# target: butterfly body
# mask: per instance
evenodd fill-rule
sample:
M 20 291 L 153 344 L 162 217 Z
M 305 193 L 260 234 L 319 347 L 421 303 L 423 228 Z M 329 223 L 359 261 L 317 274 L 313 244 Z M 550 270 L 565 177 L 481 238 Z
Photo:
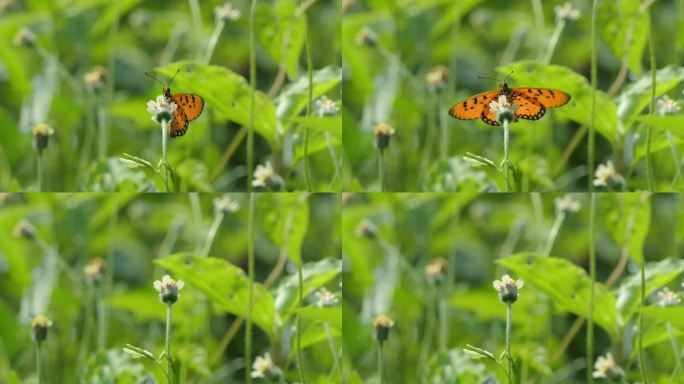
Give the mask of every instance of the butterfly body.
M 173 94 L 168 86 L 164 86 L 163 93 L 167 101 L 175 103 L 177 106 L 173 113 L 173 118 L 171 122 L 171 126 L 169 132 L 169 136 L 172 137 L 182 136 L 187 132 L 188 128 L 189 122 L 199 117 L 203 110 L 205 102 L 201 96 L 187 93 Z
M 503 95 L 509 103 L 517 106 L 515 113 L 515 122 L 519 118 L 530 120 L 537 120 L 544 116 L 547 108 L 552 108 L 559 107 L 567 103 L 570 99 L 570 95 L 564 92 L 556 90 L 540 88 L 510 88 L 505 81 L 501 84 L 499 89 L 486 92 L 473 96 L 456 104 L 449 110 L 449 114 L 457 119 L 468 120 L 480 118 L 486 123 L 490 125 L 496 126 L 500 125 L 495 115 L 490 109 L 490 102 L 498 100 Z

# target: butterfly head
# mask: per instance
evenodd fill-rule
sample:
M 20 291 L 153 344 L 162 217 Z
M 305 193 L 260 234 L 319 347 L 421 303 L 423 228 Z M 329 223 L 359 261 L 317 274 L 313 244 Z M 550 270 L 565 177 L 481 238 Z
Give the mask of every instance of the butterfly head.
M 507 82 L 503 82 L 500 84 L 501 94 L 508 96 L 512 94 L 512 89 L 508 86 Z
M 172 99 L 170 98 L 172 97 L 170 88 L 168 86 L 164 86 L 163 88 L 163 92 L 164 96 L 168 99 Z

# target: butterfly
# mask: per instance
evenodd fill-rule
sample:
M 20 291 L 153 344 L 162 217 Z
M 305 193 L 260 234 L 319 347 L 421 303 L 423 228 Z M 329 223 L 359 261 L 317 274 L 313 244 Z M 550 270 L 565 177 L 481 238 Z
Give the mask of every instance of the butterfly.
M 449 114 L 457 119 L 468 120 L 480 118 L 486 123 L 493 126 L 500 126 L 495 115 L 490 109 L 490 102 L 498 100 L 499 96 L 504 95 L 510 104 L 519 106 L 515 112 L 515 121 L 519 118 L 530 120 L 537 120 L 544 116 L 547 108 L 552 108 L 559 107 L 566 104 L 572 98 L 567 93 L 556 90 L 540 88 L 512 88 L 508 87 L 507 82 L 500 83 L 500 89 L 486 92 L 473 96 L 456 104 L 449 109 Z
M 169 86 L 180 70 L 178 70 L 167 86 L 147 72 L 146 74 L 158 82 L 163 85 L 163 94 L 167 101 L 175 103 L 177 106 L 173 113 L 173 117 L 170 125 L 169 136 L 174 137 L 182 136 L 188 131 L 189 122 L 198 118 L 202 113 L 205 103 L 203 98 L 199 95 L 188 93 L 182 93 L 172 94 Z

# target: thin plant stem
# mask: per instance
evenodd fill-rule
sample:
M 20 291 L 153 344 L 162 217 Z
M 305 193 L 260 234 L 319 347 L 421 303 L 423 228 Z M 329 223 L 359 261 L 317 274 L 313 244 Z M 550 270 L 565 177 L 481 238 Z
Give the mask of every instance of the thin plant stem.
M 543 62 L 546 64 L 550 63 L 554 52 L 566 23 L 565 18 L 560 18 L 557 23 L 553 34 L 549 42 L 549 45 L 546 51 Z
M 202 20 L 200 7 L 199 0 L 188 0 L 192 18 L 194 32 L 198 38 L 202 35 Z M 197 49 L 197 58 L 199 59 L 201 56 L 201 48 L 199 43 Z
M 298 266 L 298 283 L 299 287 L 298 292 L 299 295 L 298 300 L 299 311 L 297 315 L 296 349 L 297 365 L 298 370 L 299 380 L 301 384 L 306 384 L 306 377 L 304 371 L 302 353 L 301 345 L 302 323 L 302 318 L 301 314 L 304 304 L 304 297 L 303 290 L 304 292 L 303 277 L 303 263 L 300 259 Z
M 166 192 L 170 192 L 169 183 L 169 168 L 167 160 L 167 156 L 168 132 L 168 121 L 162 119 L 161 123 L 162 131 L 162 166 L 164 169 L 162 178 L 163 178 L 166 190 Z
M 644 352 L 643 345 L 644 323 L 643 314 L 639 312 L 639 324 L 638 347 L 638 357 L 641 380 L 642 384 L 647 384 L 649 383 L 648 379 L 646 375 L 645 364 Z M 642 258 L 640 268 L 640 281 L 641 285 L 640 298 L 641 307 L 645 307 L 646 303 L 646 293 L 645 270 L 645 262 Z
M 430 160 L 432 156 L 433 146 L 434 148 L 435 130 L 436 132 L 435 121 L 436 108 L 432 102 L 436 99 L 433 90 L 430 93 L 430 104 L 433 104 L 428 108 L 427 113 L 427 131 L 425 139 L 423 154 L 420 165 L 420 170 L 421 174 L 427 174 L 426 170 L 429 165 Z
M 254 299 L 254 289 L 253 285 L 254 281 L 254 222 L 255 194 L 250 192 L 249 197 L 248 226 L 248 242 L 247 246 L 248 250 L 248 304 L 245 329 L 245 357 L 247 370 L 245 370 L 246 382 L 248 384 L 252 384 L 252 378 L 249 369 L 252 365 L 252 322 Z
M 506 184 L 506 188 L 507 192 L 512 192 L 513 190 L 510 178 L 511 174 L 511 171 L 513 167 L 509 159 L 509 147 L 510 125 L 510 121 L 506 119 L 503 119 L 504 137 L 504 158 L 501 164 L 501 171 L 504 178 Z
M 172 303 L 167 303 L 166 320 L 165 346 L 165 351 L 167 363 L 167 370 L 169 378 L 173 377 L 172 365 L 171 350 L 171 341 L 170 343 L 171 335 L 171 330 L 172 308 Z M 169 381 L 172 382 L 172 380 Z
M 331 134 L 328 132 L 325 133 L 326 141 L 328 148 L 329 152 L 332 162 L 334 170 L 334 173 L 331 180 L 330 185 L 332 187 L 337 179 L 341 176 L 340 163 L 338 160 Z
M 341 376 L 341 369 L 340 371 L 341 363 L 340 358 L 332 333 L 330 325 L 326 322 L 324 326 L 326 334 L 333 358 L 333 369 L 329 378 L 332 379 L 332 374 L 337 371 Z
M 42 361 L 42 357 L 41 342 L 37 342 L 36 357 L 36 367 L 38 379 L 38 384 L 43 384 L 43 380 Z
M 38 149 L 37 154 L 37 170 L 38 188 L 38 192 L 44 192 L 45 190 L 45 170 L 43 156 L 43 151 Z
M 103 293 L 101 287 L 97 286 L 95 290 L 96 311 L 97 319 L 97 349 L 98 353 L 103 353 L 105 349 L 106 337 L 106 304 L 103 298 Z
M 106 159 L 109 139 L 109 133 L 107 123 L 106 111 L 105 111 L 102 98 L 96 95 L 95 100 L 96 117 L 98 133 L 98 160 L 102 161 Z
M 254 127 L 255 117 L 256 87 L 256 58 L 255 27 L 255 11 L 257 3 L 257 0 L 252 0 L 250 10 L 249 33 L 249 44 L 250 48 L 249 55 L 250 77 L 250 83 L 251 91 L 250 104 L 249 119 L 247 137 L 247 191 L 251 193 L 253 189 L 252 181 L 253 177 L 254 159 Z M 248 383 L 251 383 L 251 377 L 248 373 Z
M 677 344 L 676 337 L 671 323 L 669 321 L 667 324 L 668 332 L 674 355 L 676 363 L 676 367 L 672 378 L 673 380 L 676 371 L 679 371 L 684 380 L 684 370 L 682 369 L 682 365 L 680 353 L 680 350 Z
M 670 130 L 666 131 L 668 141 L 673 158 L 675 164 L 676 172 L 672 182 L 672 186 L 673 188 L 678 179 L 684 187 L 684 178 L 682 175 L 680 160 L 672 134 Z
M 202 250 L 200 254 L 203 256 L 207 256 L 210 250 L 213 243 L 219 227 L 222 221 L 223 221 L 224 215 L 223 211 L 219 211 L 215 216 L 212 224 L 205 240 Z
M 589 368 L 593 366 L 593 353 L 594 331 L 594 317 L 593 319 L 595 298 L 594 286 L 596 277 L 596 259 L 595 240 L 594 236 L 596 223 L 597 197 L 596 193 L 592 193 L 590 203 L 589 241 L 589 258 L 590 280 L 590 290 L 589 305 L 587 319 L 586 350 L 587 383 L 592 384 L 594 379 L 592 370 Z
M 313 108 L 313 65 L 312 50 L 309 37 L 308 15 L 304 14 L 303 16 L 304 24 L 304 32 L 307 60 L 308 84 L 308 100 L 306 112 L 307 117 L 311 115 Z M 304 140 L 304 169 L 307 191 L 312 192 L 311 172 L 309 165 L 309 124 L 305 125 Z
M 438 291 L 438 320 L 439 339 L 438 343 L 440 352 L 446 352 L 447 348 L 448 338 L 448 315 L 449 307 L 447 302 L 445 293 L 441 287 Z
M 596 105 L 597 83 L 597 35 L 596 31 L 597 15 L 597 10 L 598 0 L 593 0 L 591 26 L 591 75 L 592 97 L 592 105 L 588 136 L 588 160 L 587 162 L 588 170 L 589 175 L 594 171 L 595 163 L 595 127 Z M 588 192 L 594 192 L 594 186 L 592 178 L 588 176 Z M 591 377 L 589 383 L 593 383 L 593 377 Z
M 447 126 L 446 113 L 438 113 L 438 117 L 440 137 L 440 151 L 439 149 L 440 156 L 440 160 L 445 161 L 448 157 L 449 131 Z M 442 105 L 442 93 L 437 93 L 437 104 L 436 108 L 439 112 Z
M 380 384 L 385 384 L 384 369 L 384 365 L 383 346 L 383 342 L 379 342 L 378 345 L 378 372 L 379 376 Z
M 224 28 L 226 23 L 223 19 L 219 19 L 215 27 L 210 39 L 206 50 L 203 59 L 203 63 L 208 64 L 211 60 L 214 51 L 218 41 Z
M 543 256 L 549 256 L 550 254 L 558 234 L 566 215 L 565 210 L 560 210 L 557 215 L 553 225 L 549 233 L 549 236 L 543 252 Z
M 544 46 L 542 37 L 545 36 L 544 19 L 543 10 L 541 0 L 531 0 L 531 3 L 534 15 L 535 21 L 535 25 L 538 38 L 539 49 L 539 53 L 538 57 L 541 58 L 543 55 L 544 50 Z
M 380 192 L 385 192 L 384 168 L 384 150 L 380 148 L 380 154 L 378 160 L 378 165 L 379 171 L 378 169 L 379 174 L 380 184 Z
M 511 336 L 512 314 L 512 303 L 508 302 L 506 305 L 506 330 L 505 334 L 506 352 L 508 363 L 508 374 L 509 384 L 512 384 L 513 370 L 513 361 L 511 351 Z
M 651 78 L 651 88 L 650 111 L 650 115 L 655 115 L 655 107 L 656 89 L 657 85 L 656 80 L 656 67 L 655 46 L 653 25 L 653 21 L 649 9 L 648 13 L 649 17 L 648 24 L 649 22 L 649 43 Z M 648 185 L 651 192 L 655 192 L 655 185 L 653 171 L 653 162 L 651 150 L 652 134 L 652 125 L 648 123 L 646 135 L 646 161 Z

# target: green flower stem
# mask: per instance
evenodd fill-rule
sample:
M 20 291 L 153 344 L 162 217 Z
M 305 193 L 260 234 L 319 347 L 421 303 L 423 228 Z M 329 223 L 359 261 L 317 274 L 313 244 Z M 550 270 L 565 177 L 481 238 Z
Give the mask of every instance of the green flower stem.
M 566 215 L 565 211 L 561 210 L 557 215 L 553 225 L 550 231 L 543 253 L 544 256 L 549 256 L 550 254 L 558 234 Z
M 38 383 L 41 384 L 43 383 L 42 359 L 41 343 L 42 342 L 37 342 L 36 357 L 36 367 L 38 379 Z
M 378 169 L 379 174 L 380 184 L 380 192 L 385 192 L 384 168 L 384 150 L 380 148 L 380 154 L 378 160 L 378 165 L 379 171 Z
M 507 119 L 503 119 L 504 137 L 504 158 L 500 166 L 500 171 L 504 178 L 506 185 L 506 192 L 513 192 L 513 189 L 511 181 L 511 171 L 514 171 L 514 168 L 512 164 L 509 159 L 509 147 L 510 125 L 510 121 Z
M 306 112 L 307 117 L 311 116 L 313 109 L 313 65 L 312 50 L 309 37 L 308 15 L 304 14 L 303 16 L 304 24 L 304 32 L 307 60 L 308 84 L 308 100 Z M 312 192 L 311 172 L 309 166 L 309 124 L 305 125 L 304 142 L 304 168 L 307 191 Z
M 668 321 L 667 325 L 669 336 L 671 342 L 676 363 L 676 367 L 675 372 L 679 371 L 684 380 L 684 370 L 682 369 L 682 365 L 680 353 L 680 350 L 677 344 L 676 337 L 671 323 Z M 674 379 L 674 373 L 673 371 L 673 375 L 672 379 Z
M 591 26 L 591 75 L 592 97 L 592 103 L 591 114 L 588 137 L 588 159 L 587 163 L 589 175 L 595 170 L 595 128 L 596 106 L 597 82 L 597 37 L 596 30 L 597 10 L 598 0 L 593 0 Z M 588 176 L 588 192 L 594 192 L 594 187 L 592 178 Z M 590 379 L 589 383 L 593 383 L 593 378 L 590 373 Z M 587 366 L 591 368 L 591 364 Z
M 513 360 L 511 352 L 511 337 L 512 315 L 512 303 L 508 302 L 506 304 L 507 309 L 506 314 L 506 329 L 505 336 L 506 350 L 506 354 L 508 362 L 508 371 L 507 375 L 509 380 L 509 384 L 513 384 L 512 378 L 514 374 L 513 365 Z
M 331 134 L 328 132 L 325 133 L 326 141 L 328 148 L 329 152 L 332 162 L 334 170 L 334 173 L 329 186 L 333 187 L 337 179 L 341 177 L 341 173 L 340 166 L 341 160 L 338 160 Z
M 543 9 L 542 5 L 541 0 L 531 0 L 532 9 L 534 14 L 536 31 L 538 37 L 539 51 L 538 57 L 541 59 L 543 55 L 544 50 L 544 46 L 542 37 L 545 36 L 544 19 Z
M 252 378 L 249 370 L 252 365 L 252 324 L 254 300 L 254 289 L 253 285 L 254 281 L 254 222 L 255 194 L 250 192 L 249 197 L 248 226 L 248 242 L 247 246 L 248 250 L 248 304 L 245 329 L 245 359 L 247 368 L 245 371 L 247 384 L 252 384 Z
M 543 61 L 545 64 L 549 64 L 561 35 L 566 23 L 565 18 L 560 18 L 557 23 L 555 29 L 551 38 Z
M 202 29 L 203 31 L 201 12 L 199 0 L 188 0 L 190 10 L 192 19 L 193 27 L 195 35 L 198 40 L 202 37 Z M 199 43 L 197 49 L 196 56 L 198 60 L 201 56 L 201 48 Z
M 650 112 L 651 116 L 655 115 L 655 109 L 656 89 L 657 85 L 656 80 L 656 68 L 655 45 L 653 23 L 649 10 L 648 18 L 649 30 L 649 43 L 651 78 L 651 89 Z M 655 184 L 654 180 L 651 148 L 652 136 L 652 127 L 650 123 L 647 127 L 646 138 L 646 142 L 647 152 L 646 156 L 647 172 L 648 185 L 651 192 L 655 192 Z
M 44 192 L 45 190 L 45 168 L 43 156 L 43 150 L 37 150 L 37 170 L 38 188 L 38 192 Z
M 380 383 L 381 384 L 385 384 L 384 369 L 384 365 L 383 346 L 383 342 L 378 342 L 378 372 Z
M 427 130 L 425 138 L 424 147 L 420 164 L 420 174 L 423 175 L 427 174 L 427 169 L 431 160 L 434 143 L 436 127 L 435 118 L 437 108 L 434 104 L 436 99 L 435 96 L 435 92 L 430 91 L 430 107 L 427 108 Z
M 676 173 L 673 179 L 672 184 L 673 188 L 676 183 L 678 179 L 684 187 L 684 178 L 682 175 L 681 167 L 679 157 L 674 140 L 672 134 L 670 130 L 666 131 L 668 141 L 675 165 Z
M 330 382 L 333 382 L 332 379 L 334 373 L 337 372 L 341 375 L 341 364 L 340 358 L 329 323 L 325 322 L 324 326 L 326 334 L 333 358 L 333 369 L 331 372 L 329 379 Z
M 448 320 L 449 308 L 445 292 L 443 292 L 443 289 L 438 289 L 438 312 L 439 348 L 439 352 L 446 352 L 447 348 L 448 338 Z
M 98 353 L 102 353 L 105 351 L 106 337 L 106 305 L 101 287 L 97 286 L 95 289 L 95 294 L 97 322 L 97 349 Z
M 446 161 L 448 159 L 449 131 L 447 126 L 446 113 L 438 113 L 439 128 L 440 136 L 440 151 L 439 149 L 440 156 L 440 160 Z M 440 111 L 443 103 L 442 93 L 441 92 L 437 94 L 437 111 Z
M 211 60 L 214 51 L 218 41 L 220 37 L 224 27 L 225 27 L 226 23 L 223 19 L 219 19 L 217 22 L 208 44 L 207 48 L 203 57 L 203 63 L 208 64 Z
M 164 169 L 162 178 L 165 184 L 166 192 L 170 192 L 169 183 L 169 167 L 167 159 L 167 153 L 168 135 L 169 137 L 168 130 L 168 126 L 169 122 L 163 119 L 162 119 L 161 123 L 162 131 L 162 164 L 161 164 Z
M 644 323 L 643 314 L 639 312 L 639 324 L 638 347 L 638 355 L 639 367 L 641 378 L 641 384 L 648 384 L 649 382 L 646 374 L 644 352 L 643 345 Z M 641 287 L 640 298 L 641 306 L 644 307 L 646 306 L 646 292 L 645 269 L 645 262 L 642 258 L 640 268 Z
M 594 379 L 591 368 L 593 365 L 593 353 L 594 331 L 594 314 L 595 292 L 594 287 L 596 276 L 596 259 L 595 240 L 594 236 L 596 223 L 597 199 L 597 194 L 591 193 L 590 211 L 589 234 L 589 258 L 590 280 L 590 294 L 587 320 L 586 349 L 587 383 L 592 384 Z
M 172 308 L 172 303 L 167 303 L 166 320 L 165 346 L 165 351 L 167 363 L 167 373 L 169 378 L 169 382 L 172 383 L 173 373 L 173 365 L 171 355 L 171 330 Z
M 102 161 L 106 159 L 107 155 L 107 151 L 109 139 L 109 132 L 107 124 L 107 117 L 102 98 L 96 95 L 95 100 L 96 115 L 98 134 L 98 145 L 97 150 L 98 156 L 98 160 Z
M 298 300 L 299 311 L 297 315 L 296 347 L 296 351 L 297 365 L 298 370 L 299 380 L 301 384 L 306 384 L 306 378 L 304 370 L 301 345 L 302 323 L 301 313 L 304 306 L 304 297 L 303 293 L 304 289 L 303 280 L 303 263 L 301 259 L 298 265 L 298 283 L 299 287 L 298 292 L 299 295 Z
M 249 44 L 250 48 L 249 55 L 250 77 L 250 83 L 251 91 L 249 117 L 247 137 L 247 191 L 251 193 L 253 189 L 252 183 L 254 167 L 254 128 L 255 116 L 256 86 L 256 59 L 255 26 L 255 11 L 258 0 L 252 0 L 250 10 L 249 33 Z M 248 373 L 248 383 L 251 383 L 251 377 Z M 251 331 L 251 324 L 249 326 Z
M 223 211 L 219 211 L 215 216 L 212 224 L 206 238 L 202 249 L 200 253 L 203 256 L 207 256 L 210 250 L 213 243 L 219 227 L 224 218 L 225 215 Z

